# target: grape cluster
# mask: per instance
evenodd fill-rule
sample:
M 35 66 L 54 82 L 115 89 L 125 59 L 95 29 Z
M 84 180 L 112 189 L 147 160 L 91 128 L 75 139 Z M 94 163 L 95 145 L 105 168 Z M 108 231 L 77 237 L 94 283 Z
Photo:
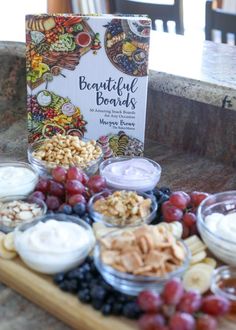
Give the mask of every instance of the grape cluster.
M 141 309 L 144 313 L 139 320 L 139 326 L 141 330 L 217 330 L 217 321 L 215 317 L 222 316 L 229 312 L 230 308 L 230 304 L 228 300 L 222 296 L 211 295 L 203 297 L 196 291 L 185 291 L 179 278 L 174 278 L 166 283 L 161 294 L 151 291 L 144 291 L 139 294 L 137 301 Z
M 118 63 L 126 73 L 131 74 L 133 74 L 138 68 L 137 64 L 131 59 L 129 59 L 126 55 L 122 55 L 118 57 L 117 60 Z
M 106 25 L 104 26 L 107 28 L 107 32 L 111 34 L 112 37 L 117 35 L 123 32 L 123 29 L 121 25 L 121 20 L 113 20 Z
M 67 170 L 64 168 L 58 166 L 52 170 L 52 178 L 40 178 L 36 186 L 35 191 L 30 195 L 31 200 L 38 199 L 45 201 L 49 211 L 65 213 L 69 215 L 76 214 L 91 225 L 92 221 L 87 212 L 87 202 L 92 194 L 102 191 L 106 188 L 106 184 L 105 179 L 98 175 L 91 176 L 90 178 L 81 170 L 76 167 L 71 167 Z
M 35 121 L 43 121 L 45 119 L 45 115 L 38 103 L 36 97 L 34 96 L 28 96 L 27 101 L 27 110 L 30 114 L 31 112 L 32 120 Z
M 56 110 L 52 108 L 48 108 L 45 115 L 47 119 L 51 119 L 55 117 L 56 115 L 57 117 L 57 113 Z
M 196 210 L 199 205 L 208 195 L 207 193 L 194 191 L 189 195 L 183 191 L 176 191 L 171 194 L 168 200 L 162 203 L 161 209 L 163 220 L 167 222 L 180 221 L 183 226 L 183 238 L 186 238 L 192 235 L 198 234 L 196 223 L 197 218 L 196 217 Z
M 141 313 L 141 311 L 134 297 L 123 294 L 113 289 L 114 288 L 105 282 L 97 270 L 92 257 L 88 257 L 82 265 L 66 273 L 59 273 L 54 276 L 54 283 L 58 285 L 61 290 L 77 294 L 79 300 L 83 303 L 91 304 L 94 309 L 101 311 L 104 316 L 112 315 L 122 315 L 128 318 L 134 319 L 138 319 Z

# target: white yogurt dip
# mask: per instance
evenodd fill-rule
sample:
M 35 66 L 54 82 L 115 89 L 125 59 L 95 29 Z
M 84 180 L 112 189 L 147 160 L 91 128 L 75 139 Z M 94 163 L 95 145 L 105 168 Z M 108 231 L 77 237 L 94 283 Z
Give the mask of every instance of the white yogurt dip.
M 160 178 L 161 172 L 161 168 L 158 164 L 154 165 L 152 162 L 147 159 L 139 157 L 135 157 L 127 160 L 117 160 L 112 161 L 112 159 L 104 162 L 108 162 L 108 164 L 100 167 L 100 174 L 105 178 L 107 183 L 109 187 L 116 189 L 123 189 L 141 191 L 143 192 L 151 190 L 155 187 Z
M 67 270 L 76 266 L 81 262 L 82 262 L 89 252 L 92 245 L 92 234 L 84 228 L 76 223 L 64 221 L 58 221 L 50 218 L 47 222 L 39 222 L 25 231 L 19 231 L 15 233 L 15 244 L 17 251 L 23 260 L 29 267 L 42 273 L 51 274 Z
M 236 212 L 232 213 L 230 213 L 225 215 L 220 213 L 212 213 L 212 214 L 205 217 L 205 223 L 207 227 L 208 227 L 210 231 L 220 236 L 224 239 L 234 242 L 236 241 Z
M 6 197 L 14 195 L 27 195 L 33 191 L 38 180 L 38 175 L 34 171 L 27 167 L 23 165 L 17 166 L 17 163 L 12 163 L 12 165 L 11 164 L 3 166 L 2 164 L 0 167 L 0 197 Z

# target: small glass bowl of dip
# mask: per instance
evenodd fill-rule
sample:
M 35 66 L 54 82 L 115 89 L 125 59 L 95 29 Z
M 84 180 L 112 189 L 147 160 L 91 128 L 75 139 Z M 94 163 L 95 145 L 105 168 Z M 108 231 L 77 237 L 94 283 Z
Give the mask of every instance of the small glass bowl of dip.
M 17 252 L 26 265 L 30 268 L 41 273 L 48 274 L 54 274 L 72 269 L 82 263 L 88 255 L 94 246 L 95 240 L 91 227 L 82 220 L 76 217 L 57 213 L 59 214 L 49 214 L 34 221 L 29 223 L 25 223 L 17 227 L 14 232 L 14 242 Z M 66 226 L 70 223 L 73 224 L 73 228 L 57 227 L 59 231 L 57 232 L 54 225 L 53 229 L 48 232 L 49 228 L 42 227 L 39 232 L 39 227 L 51 220 L 53 220 L 61 226 Z M 67 240 L 68 244 L 72 242 L 75 245 L 70 248 L 66 247 L 64 240 Z M 60 242 L 60 238 L 62 242 L 61 246 L 59 246 Z M 28 240 L 27 235 L 30 236 Z M 77 235 L 79 232 L 81 235 Z
M 211 252 L 220 260 L 224 262 L 229 265 L 236 266 L 236 191 L 228 191 L 215 194 L 209 196 L 204 200 L 202 202 L 198 208 L 197 215 L 197 224 L 198 230 L 203 240 Z M 227 216 L 227 222 L 226 224 L 224 217 Z
M 236 267 L 224 266 L 222 266 L 214 270 L 212 277 L 211 286 L 211 291 L 215 294 L 223 297 L 229 300 L 231 304 L 231 308 L 230 311 L 233 315 L 234 314 L 236 313 Z
M 107 159 L 100 164 L 99 169 L 100 175 L 104 177 L 106 180 L 108 187 L 119 190 L 134 190 L 140 192 L 150 191 L 154 189 L 160 179 L 161 173 L 161 166 L 153 160 L 143 157 L 115 157 Z
M 3 197 L 21 195 L 26 196 L 30 194 L 34 189 L 39 180 L 39 176 L 36 170 L 31 165 L 24 162 L 16 161 L 10 162 L 0 162 L 0 198 Z
M 35 220 L 36 219 L 45 215 L 47 211 L 47 207 L 45 203 L 42 200 L 34 198 L 33 200 L 25 196 L 21 196 L 19 195 L 17 196 L 13 196 L 1 197 L 0 200 L 0 231 L 5 232 L 3 233 L 8 233 L 12 231 L 18 226 L 26 222 L 28 223 Z M 27 219 L 27 215 L 23 214 L 22 218 L 23 218 L 22 220 L 18 220 L 10 221 L 5 218 L 1 211 L 2 207 L 2 205 L 14 202 L 14 201 L 23 202 L 25 202 L 31 204 L 36 204 L 39 208 L 39 210 L 40 214 L 33 215 L 32 211 L 32 217 L 29 221 L 29 219 L 24 220 L 25 216 Z M 22 210 L 22 212 L 28 211 L 26 210 Z
M 39 159 L 35 157 L 33 153 L 39 149 L 43 144 L 44 141 L 37 141 L 28 146 L 28 158 L 29 162 L 35 169 L 40 175 L 47 175 L 51 173 L 52 169 L 56 167 L 57 166 L 61 166 L 67 168 L 71 167 L 69 166 L 71 165 L 65 166 L 66 165 L 57 164 L 54 162 L 47 162 Z M 96 159 L 87 163 L 85 166 L 81 166 L 81 164 L 76 164 L 72 165 L 75 166 L 81 169 L 89 176 L 93 175 L 94 174 L 98 171 L 99 166 L 103 159 L 103 155 L 102 148 L 101 149 L 101 155 Z M 85 139 L 81 139 L 85 142 L 89 142 Z M 100 147 L 98 144 L 97 145 Z
M 158 206 L 155 198 L 151 195 L 145 193 L 137 192 L 138 195 L 143 197 L 145 199 L 150 199 L 151 201 L 150 213 L 144 218 L 137 219 L 134 223 L 129 223 L 128 219 L 123 224 L 115 223 L 124 220 L 120 218 L 111 217 L 105 216 L 105 215 L 94 210 L 94 203 L 98 200 L 102 198 L 106 198 L 107 197 L 117 190 L 108 190 L 108 189 L 96 194 L 91 197 L 88 203 L 88 210 L 91 217 L 94 221 L 95 222 L 99 222 L 109 227 L 115 227 L 119 228 L 131 226 L 138 226 L 144 224 L 148 224 L 152 222 L 156 217 L 157 211 Z
M 189 250 L 183 240 L 179 240 L 184 248 L 186 257 L 182 265 L 172 272 L 167 273 L 167 275 L 162 277 L 158 276 L 147 276 L 135 275 L 116 270 L 112 267 L 107 265 L 102 261 L 101 256 L 101 242 L 97 241 L 94 251 L 94 262 L 98 270 L 106 282 L 118 291 L 132 296 L 137 296 L 140 292 L 144 290 L 148 290 L 155 291 L 160 293 L 163 289 L 163 287 L 168 280 L 175 278 L 181 278 L 189 266 L 191 254 Z M 120 234 L 120 230 L 116 230 L 104 236 L 116 236 Z

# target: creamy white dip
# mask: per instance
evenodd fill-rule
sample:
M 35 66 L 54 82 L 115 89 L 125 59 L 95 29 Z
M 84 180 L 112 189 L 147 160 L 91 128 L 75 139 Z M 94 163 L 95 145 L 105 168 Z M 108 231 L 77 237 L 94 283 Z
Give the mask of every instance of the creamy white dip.
M 236 213 L 230 213 L 226 215 L 219 213 L 212 213 L 212 214 L 205 217 L 205 223 L 207 227 L 208 227 L 210 231 L 218 235 L 227 240 L 229 240 L 235 242 L 236 240 Z
M 73 222 L 59 221 L 51 219 L 46 222 L 38 222 L 37 224 L 22 232 L 18 231 L 15 235 L 15 245 L 18 253 L 28 266 L 43 273 L 51 274 L 72 268 L 79 264 L 87 255 L 92 245 L 91 233 L 81 226 Z
M 129 160 L 123 160 L 115 162 L 112 162 L 103 169 L 101 174 L 105 177 L 108 186 L 112 187 L 116 189 L 124 189 L 141 191 L 145 191 L 152 190 L 156 185 L 160 178 L 161 173 L 161 169 L 153 165 L 149 160 L 142 158 L 134 158 Z
M 27 168 L 19 166 L 20 167 L 14 166 L 2 166 L 4 167 L 0 167 L 0 197 L 5 197 L 13 195 L 27 195 L 31 192 L 32 192 L 35 186 L 38 179 L 38 176 L 31 170 Z

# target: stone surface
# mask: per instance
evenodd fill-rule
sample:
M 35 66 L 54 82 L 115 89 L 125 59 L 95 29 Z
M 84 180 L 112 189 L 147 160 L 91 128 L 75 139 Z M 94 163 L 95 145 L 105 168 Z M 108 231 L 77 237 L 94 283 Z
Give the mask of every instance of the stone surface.
M 223 109 L 212 105 L 208 105 L 188 99 L 172 95 L 170 95 L 150 89 L 148 96 L 148 106 L 146 128 L 146 137 L 187 152 L 193 152 L 204 157 L 223 162 L 229 165 L 236 166 L 236 112 L 228 109 Z
M 150 62 L 150 75 L 149 86 L 156 91 L 160 91 L 168 94 L 180 96 L 185 98 L 220 107 L 236 110 L 236 68 L 235 64 L 236 58 L 236 47 L 224 44 L 219 44 L 209 41 L 197 42 L 193 39 L 187 38 L 183 36 L 153 31 L 151 37 Z

